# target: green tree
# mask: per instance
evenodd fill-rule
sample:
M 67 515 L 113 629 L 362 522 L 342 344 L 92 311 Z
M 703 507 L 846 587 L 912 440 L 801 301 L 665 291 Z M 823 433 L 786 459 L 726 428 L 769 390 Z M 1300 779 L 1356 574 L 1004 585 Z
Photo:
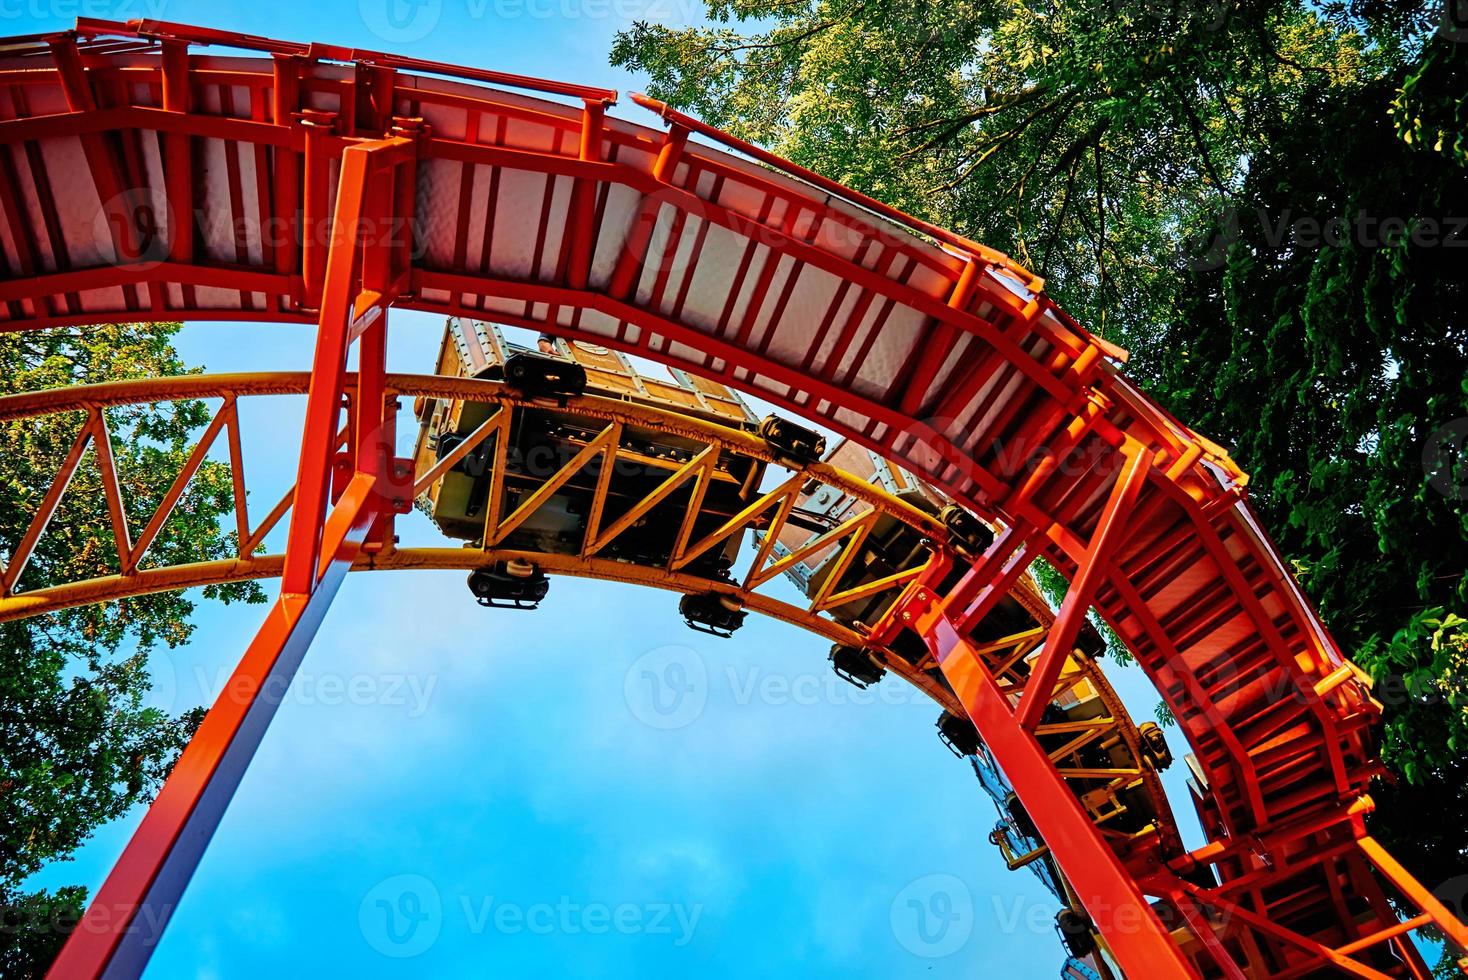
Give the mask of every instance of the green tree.
M 1429 885 L 1468 872 L 1466 659 L 1462 616 L 1468 615 L 1468 477 L 1460 449 L 1468 428 L 1468 232 L 1455 227 L 1468 201 L 1468 50 L 1435 35 L 1443 4 L 1402 0 L 1321 3 L 1285 0 L 1120 0 L 1089 4 L 972 2 L 937 5 L 908 0 L 709 0 L 710 25 L 678 29 L 640 22 L 617 37 L 612 62 L 648 74 L 650 93 L 901 208 L 1006 250 L 1048 278 L 1051 292 L 1084 321 L 1133 350 L 1133 373 L 1176 414 L 1227 445 L 1256 478 L 1250 493 L 1344 648 L 1375 674 L 1386 709 L 1383 757 L 1406 778 L 1378 786 L 1374 830 Z
M 1011 254 L 1049 279 L 1050 291 L 1089 326 L 1138 345 L 1169 317 L 1185 266 L 1178 253 L 1179 232 L 1196 227 L 1228 202 L 1265 125 L 1294 116 L 1308 87 L 1356 78 L 1382 56 L 1354 19 L 1299 2 L 1202 0 L 1105 0 L 1089 3 L 893 0 L 710 0 L 706 11 L 715 26 L 678 29 L 642 22 L 617 37 L 611 60 L 649 75 L 650 93 L 832 178 Z
M 25 880 L 46 863 L 67 858 L 97 827 L 153 797 L 202 715 L 201 708 L 176 714 L 144 704 L 151 685 L 146 659 L 157 646 L 174 647 L 189 640 L 194 601 L 182 593 L 143 596 L 0 625 L 0 802 L 4 831 L 0 839 L 0 894 L 5 924 L 0 933 L 0 974 L 10 978 L 42 975 L 86 901 L 84 887 L 26 893 Z M 0 334 L 0 394 L 131 378 L 191 373 L 171 344 L 180 324 L 129 324 Z M 131 527 L 146 522 L 181 467 L 210 409 L 201 401 L 120 407 L 107 412 L 113 452 Z M 117 555 L 94 454 L 90 448 L 18 585 L 22 589 L 116 573 Z M 0 422 L 0 541 L 9 551 L 19 541 L 85 419 L 79 412 Z M 143 568 L 233 555 L 233 535 L 222 532 L 220 517 L 234 509 L 229 467 L 206 460 L 153 545 Z M 258 585 L 248 583 L 205 588 L 202 594 L 228 601 L 262 599 Z
M 1398 77 L 1317 93 L 1299 118 L 1266 133 L 1226 229 L 1220 228 L 1221 267 L 1196 277 L 1182 309 L 1162 337 L 1171 356 L 1147 359 L 1146 382 L 1198 429 L 1228 439 L 1239 463 L 1256 475 L 1250 496 L 1344 649 L 1378 678 L 1377 696 L 1386 705 L 1383 758 L 1407 779 L 1380 787 L 1375 831 L 1430 885 L 1468 872 L 1468 836 L 1459 815 L 1468 811 L 1468 632 L 1468 474 L 1461 451 L 1468 432 L 1468 159 L 1429 120 L 1451 111 L 1428 93 L 1455 72 L 1461 94 L 1468 55 L 1443 43 Z M 1401 138 L 1416 130 L 1433 138 Z

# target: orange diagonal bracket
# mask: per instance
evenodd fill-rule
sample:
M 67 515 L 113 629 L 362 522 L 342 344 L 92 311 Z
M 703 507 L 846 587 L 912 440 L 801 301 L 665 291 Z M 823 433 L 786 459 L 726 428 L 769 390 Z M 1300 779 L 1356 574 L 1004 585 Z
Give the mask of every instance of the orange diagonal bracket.
M 966 637 L 959 633 L 943 606 L 930 591 L 918 591 L 909 605 L 910 625 L 925 640 L 983 740 L 1010 781 L 1103 938 L 1109 940 L 1127 977 L 1196 977 L 1196 971 L 1156 915 L 1142 891 L 1111 848 L 1034 735 L 1019 724 L 1008 698 Z
M 85 449 L 94 436 L 94 413 L 81 428 L 26 531 L 11 554 L 8 566 L 0 566 L 0 595 L 10 595 L 29 561 L 37 543 L 49 524 L 77 468 Z
M 1151 459 L 1139 445 L 1128 454 L 1097 524 L 1087 553 L 1065 597 L 1040 655 L 1033 665 L 1032 673 L 1016 713 L 1017 721 L 1024 728 L 1033 731 L 1050 699 L 1051 691 L 1074 645 L 1112 552 L 1121 537 L 1121 531 L 1147 477 Z

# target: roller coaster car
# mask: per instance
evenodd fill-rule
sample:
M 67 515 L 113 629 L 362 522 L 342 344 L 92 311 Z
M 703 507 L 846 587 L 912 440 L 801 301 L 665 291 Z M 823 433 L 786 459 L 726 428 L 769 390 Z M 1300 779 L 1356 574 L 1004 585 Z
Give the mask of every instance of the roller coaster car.
M 1156 771 L 1161 772 L 1170 767 L 1173 761 L 1173 757 L 1164 733 L 1160 726 L 1152 722 L 1145 722 L 1138 726 L 1142 755 L 1147 763 Z
M 480 605 L 488 607 L 522 609 L 535 609 L 548 593 L 549 581 L 542 571 L 531 562 L 521 559 L 512 559 L 470 572 L 467 584 Z
M 973 724 L 966 718 L 961 718 L 945 710 L 937 722 L 937 729 L 944 744 L 958 757 L 972 756 L 978 753 L 980 745 L 979 736 Z
M 1077 959 L 1084 959 L 1096 951 L 1096 943 L 1093 923 L 1084 912 L 1069 907 L 1059 910 L 1056 916 L 1056 929 L 1071 956 Z
M 678 605 L 687 625 L 694 630 L 722 638 L 728 638 L 742 626 L 747 614 L 737 597 L 720 593 L 710 592 L 683 596 Z
M 866 533 L 852 552 L 836 545 L 812 552 L 811 541 L 845 523 L 849 526 L 873 507 L 868 499 L 814 479 L 807 481 L 788 522 L 780 529 L 772 551 L 778 557 L 801 554 L 786 572 L 808 597 L 858 596 L 828 607 L 833 620 L 858 632 L 882 622 L 902 589 L 900 576 L 927 563 L 934 538 L 944 538 L 960 555 L 941 582 L 931 584 L 937 594 L 946 595 L 971 568 L 970 560 L 992 545 L 991 529 L 967 510 L 953 505 L 912 473 L 845 440 L 826 455 L 825 463 L 864 479 L 874 488 L 935 519 L 942 532 L 927 521 L 904 519 L 895 505 L 870 516 Z M 1121 704 L 1093 662 L 1106 651 L 1103 635 L 1093 624 L 1083 621 L 1050 703 L 1045 707 L 1037 740 L 1067 775 L 1066 783 L 1096 823 L 1124 835 L 1140 835 L 1171 818 L 1158 803 L 1154 759 L 1149 759 Z M 985 617 L 971 628 L 969 640 L 1012 691 L 1022 687 L 1043 647 L 1052 614 L 1031 580 L 1026 579 L 995 602 Z M 950 682 L 933 661 L 925 641 L 913 630 L 900 630 L 885 640 L 887 663 L 907 674 L 903 664 L 925 674 L 935 689 L 954 695 Z M 968 719 L 946 713 L 937 724 L 941 738 L 955 755 L 976 758 L 982 743 Z M 871 684 L 879 676 L 857 650 L 836 648 L 830 657 L 837 674 L 860 687 Z M 1017 835 L 1039 840 L 1034 824 L 1012 796 L 1006 805 L 1007 787 L 996 791 L 985 785 Z M 893 586 L 863 592 L 863 587 L 896 577 Z
M 869 650 L 837 644 L 832 646 L 829 658 L 835 672 L 838 676 L 859 688 L 864 689 L 879 682 L 886 673 L 885 669 Z
M 527 394 L 544 397 L 573 397 L 583 394 L 587 386 L 587 376 L 585 368 L 576 361 L 524 351 L 509 355 L 502 368 L 505 383 Z
M 420 423 L 416 465 L 421 473 L 463 447 L 467 438 L 479 441 L 425 491 L 420 501 L 444 535 L 492 549 L 519 553 L 553 574 L 567 563 L 593 558 L 614 569 L 619 563 L 667 570 L 678 544 L 701 541 L 743 510 L 759 491 L 766 464 L 752 456 L 729 452 L 715 454 L 691 516 L 694 480 L 657 497 L 665 482 L 711 446 L 677 422 L 692 419 L 748 431 L 757 419 L 731 391 L 719 384 L 676 371 L 669 381 L 640 375 L 626 359 L 593 343 L 557 341 L 558 356 L 550 357 L 510 343 L 493 323 L 449 318 L 437 368 L 438 374 L 481 381 L 485 400 L 426 399 L 416 407 Z M 697 578 L 726 582 L 745 534 L 733 533 L 680 564 L 678 571 Z M 571 406 L 565 398 L 582 392 L 621 403 L 624 415 L 617 424 L 607 419 L 607 405 Z M 506 399 L 509 389 L 558 398 L 559 404 Z
M 950 533 L 950 544 L 963 555 L 971 559 L 983 554 L 993 544 L 994 534 L 989 527 L 968 511 L 958 505 L 949 503 L 940 510 L 938 516 L 940 520 Z
M 825 453 L 826 441 L 824 436 L 815 431 L 774 415 L 768 415 L 759 423 L 757 432 L 765 441 L 778 460 L 798 469 L 819 461 Z

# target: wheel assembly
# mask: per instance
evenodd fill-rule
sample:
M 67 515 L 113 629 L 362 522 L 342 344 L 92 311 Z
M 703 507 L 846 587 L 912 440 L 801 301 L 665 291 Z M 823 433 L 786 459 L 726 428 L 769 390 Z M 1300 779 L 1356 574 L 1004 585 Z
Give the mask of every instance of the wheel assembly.
M 976 755 L 979 751 L 980 741 L 977 731 L 969 720 L 945 711 L 940 717 L 936 726 L 942 741 L 956 756 L 963 757 Z
M 521 559 L 514 559 L 472 571 L 468 578 L 468 586 L 481 606 L 527 610 L 535 609 L 548 593 L 549 579 L 531 562 Z
M 504 372 L 506 382 L 513 387 L 533 396 L 548 397 L 572 397 L 581 395 L 585 390 L 587 379 L 585 368 L 575 361 L 529 352 L 519 352 L 509 357 L 505 363 Z
M 680 601 L 679 610 L 688 626 L 694 630 L 727 639 L 742 626 L 747 614 L 736 597 L 713 592 L 707 593 L 684 595 Z
M 879 682 L 887 671 L 876 660 L 871 652 L 861 648 L 836 644 L 831 648 L 829 659 L 836 675 L 857 687 L 864 689 Z
M 816 431 L 775 415 L 768 415 L 760 422 L 757 430 L 780 462 L 799 468 L 819 461 L 826 451 L 826 438 Z
M 965 557 L 973 558 L 984 553 L 994 541 L 994 535 L 990 528 L 968 511 L 955 504 L 948 504 L 941 509 L 938 517 L 951 534 L 950 543 Z

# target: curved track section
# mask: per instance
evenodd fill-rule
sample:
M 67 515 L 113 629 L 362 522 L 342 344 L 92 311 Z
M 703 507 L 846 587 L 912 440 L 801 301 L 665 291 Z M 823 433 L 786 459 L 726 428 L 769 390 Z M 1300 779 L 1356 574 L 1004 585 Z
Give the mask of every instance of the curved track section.
M 579 550 L 517 550 L 490 529 L 510 520 L 492 514 L 481 522 L 487 536 L 464 547 L 399 547 L 394 536 L 356 559 L 351 571 L 478 570 L 508 561 L 529 562 L 545 573 L 647 586 L 686 595 L 715 593 L 737 601 L 740 607 L 802 628 L 845 648 L 858 649 L 932 699 L 950 720 L 964 718 L 965 709 L 930 656 L 914 659 L 912 644 L 900 651 L 872 643 L 871 631 L 851 613 L 889 607 L 907 583 L 928 574 L 935 555 L 950 555 L 950 532 L 938 517 L 829 462 L 784 463 L 764 439 L 749 431 L 632 400 L 593 396 L 548 400 L 529 397 L 501 382 L 432 376 L 387 375 L 383 398 L 396 406 L 404 395 L 429 404 L 474 403 L 487 420 L 447 453 L 428 448 L 424 421 L 412 488 L 421 495 L 475 450 L 526 426 L 550 406 L 579 421 L 676 435 L 706 448 L 688 461 L 655 460 L 612 439 L 600 467 L 652 466 L 667 479 L 647 499 L 628 508 L 603 534 L 588 527 Z M 116 601 L 150 593 L 282 576 L 286 555 L 265 553 L 265 540 L 290 511 L 296 490 L 293 485 L 266 514 L 252 517 L 243 489 L 248 465 L 240 417 L 242 400 L 309 393 L 308 373 L 175 376 L 0 396 L 0 424 L 59 414 L 79 415 L 73 449 L 0 575 L 0 623 L 87 604 Z M 1112 848 L 1140 866 L 1184 853 L 1159 773 L 1160 764 L 1096 660 L 1079 648 L 1069 657 L 1052 695 L 1053 716 L 1036 728 L 1063 779 Z M 108 458 L 85 452 L 107 438 L 109 409 L 183 399 L 217 399 L 220 404 L 172 483 L 136 535 L 117 515 L 137 512 Z M 96 466 L 105 497 L 118 503 L 109 527 L 120 557 L 113 575 L 23 588 L 28 556 L 45 535 L 76 470 Z M 235 481 L 236 557 L 166 566 L 150 558 L 150 549 L 206 456 L 225 453 Z M 687 527 L 708 522 L 702 493 L 675 500 L 678 487 L 748 463 L 757 462 L 769 488 L 705 538 L 681 534 L 661 566 L 627 559 L 618 549 L 619 536 L 651 518 Z M 980 624 L 987 639 L 975 647 L 1001 683 L 1019 690 L 1025 685 L 1029 656 L 1043 645 L 1055 615 L 1028 577 L 1013 583 L 1009 611 L 999 622 Z M 840 495 L 847 518 L 803 545 L 784 555 L 766 553 L 800 503 L 827 491 Z M 840 588 L 841 572 L 828 576 L 826 587 L 807 586 L 807 602 L 797 605 L 762 592 L 806 552 L 821 554 L 855 578 Z M 855 570 L 883 551 L 866 549 L 867 533 L 885 519 L 908 529 L 899 554 L 921 541 L 928 557 L 882 576 Z M 755 559 L 741 574 L 712 574 L 694 560 L 703 550 L 742 540 L 757 531 Z M 583 466 L 571 461 L 535 473 L 541 486 L 558 486 Z M 349 400 L 358 397 L 359 379 L 352 374 L 343 386 Z M 490 474 L 486 497 L 500 497 L 505 488 Z M 591 510 L 604 513 L 608 489 L 604 486 Z M 1048 872 L 1052 888 L 1067 887 L 1057 872 Z M 538 506 L 559 514 L 548 495 Z M 1045 859 L 1043 847 L 1029 859 Z
M 239 403 L 248 398 L 308 394 L 311 375 L 301 372 L 227 375 L 196 375 L 113 383 L 0 396 L 0 423 L 79 410 L 86 413 L 78 428 L 74 466 L 83 466 L 86 447 L 105 433 L 105 411 L 111 407 L 162 401 L 217 398 L 221 404 L 171 487 L 139 534 L 114 521 L 112 532 L 125 556 L 115 574 L 27 589 L 23 583 L 26 559 L 47 530 L 72 470 L 66 461 L 23 538 L 9 549 L 9 562 L 0 569 L 0 622 L 47 614 L 73 607 L 162 591 L 280 576 L 285 555 L 261 553 L 266 537 L 283 525 L 296 493 L 294 485 L 264 514 L 251 514 L 243 492 L 247 467 L 240 430 Z M 738 582 L 703 576 L 679 567 L 653 568 L 606 556 L 520 552 L 503 546 L 399 548 L 388 544 L 359 556 L 352 570 L 471 570 L 503 559 L 531 559 L 556 574 L 624 582 L 679 592 L 716 591 L 738 597 L 753 611 L 799 626 L 840 644 L 861 646 L 866 636 L 824 614 L 844 601 L 839 593 L 801 606 L 758 591 L 779 577 L 780 567 L 771 566 Z M 234 515 L 239 545 L 234 558 L 171 566 L 149 562 L 149 548 L 201 462 L 211 452 L 226 452 L 232 474 L 238 474 Z M 626 401 L 588 396 L 565 401 L 578 416 L 621 425 L 639 424 L 705 441 L 723 456 L 745 456 L 778 466 L 764 440 L 744 431 Z M 387 375 L 386 398 L 468 399 L 498 407 L 497 421 L 512 426 L 515 412 L 538 403 L 498 383 L 436 376 Z M 854 496 L 939 545 L 947 533 L 932 516 L 835 467 L 816 462 L 783 481 L 793 495 L 811 479 Z M 895 657 L 896 671 L 950 710 L 963 711 L 951 695 Z M 414 490 L 426 489 L 447 467 L 433 465 L 414 475 Z M 114 473 L 103 472 L 102 482 L 128 511 L 126 494 Z M 1048 608 L 1022 583 L 1027 607 L 1048 621 Z M 887 591 L 894 591 L 923 572 L 919 567 L 891 582 Z M 727 530 L 739 534 L 754 525 L 748 521 Z M 347 391 L 356 394 L 355 376 L 347 378 Z M 472 441 L 462 446 L 459 456 L 477 444 Z
M 952 594 L 911 586 L 894 629 L 918 624 L 992 748 L 995 726 L 1032 731 L 1045 698 L 997 703 L 958 636 L 1033 558 L 1046 557 L 1073 581 L 1036 677 L 1053 681 L 1079 612 L 1097 607 L 1154 680 L 1196 752 L 1207 848 L 1122 890 L 1169 899 L 1203 950 L 1189 965 L 1152 941 L 1129 942 L 1131 971 L 1296 974 L 1327 968 L 1368 975 L 1421 972 L 1372 874 L 1373 867 L 1462 944 L 1468 933 L 1364 835 L 1365 786 L 1379 771 L 1372 729 L 1380 710 L 1291 578 L 1247 504 L 1244 477 L 1223 452 L 1151 403 L 1118 373 L 1124 353 L 1091 335 L 1049 301 L 1040 280 L 986 247 L 909 218 L 639 96 L 667 125 L 655 130 L 606 116 L 615 93 L 318 44 L 280 42 L 160 23 L 81 22 L 75 32 L 6 41 L 0 61 L 0 237 L 9 278 L 0 283 L 0 330 L 139 319 L 350 320 L 350 338 L 391 305 L 521 324 L 638 353 L 753 393 L 901 462 L 1008 531 Z M 372 250 L 353 308 L 332 306 L 355 265 L 327 266 L 349 234 Z M 1106 898 L 1084 895 L 1090 840 L 1046 836 L 1091 907 Z M 1210 865 L 1224 882 L 1209 890 L 1177 876 Z M 1092 910 L 1103 933 L 1125 939 L 1114 910 Z M 348 230 L 331 226 L 345 203 L 363 212 Z M 1208 917 L 1231 919 L 1235 931 L 1221 942 Z M 392 163 L 373 172 L 366 153 Z
M 764 498 L 703 542 L 684 540 L 661 568 L 585 549 L 581 554 L 516 550 L 500 541 L 463 547 L 398 547 L 394 540 L 357 558 L 352 571 L 462 570 L 467 572 L 512 559 L 532 562 L 546 573 L 644 586 L 682 594 L 718 593 L 736 599 L 742 608 L 799 627 L 840 645 L 867 649 L 890 671 L 928 696 L 946 712 L 962 718 L 965 709 L 929 661 L 911 662 L 894 650 L 870 643 L 869 631 L 832 614 L 851 602 L 892 601 L 905 584 L 926 572 L 926 563 L 845 591 L 823 590 L 802 605 L 767 594 L 794 556 L 768 562 L 763 551 L 740 577 L 702 575 L 691 562 L 692 551 L 756 530 L 776 534 L 767 517 L 772 506 L 810 494 L 813 486 L 828 487 L 867 508 L 846 530 L 836 526 L 825 537 L 835 562 L 847 568 L 861 556 L 865 515 L 883 516 L 910 528 L 934 555 L 945 550 L 948 532 L 936 518 L 855 475 L 821 461 L 793 469 L 779 462 L 764 440 L 745 430 L 626 400 L 587 396 L 565 399 L 560 409 L 610 425 L 645 427 L 695 440 L 713 450 L 708 458 L 721 466 L 743 457 L 786 471 Z M 55 507 L 43 504 L 0 580 L 0 622 L 42 615 L 77 606 L 172 590 L 281 576 L 285 554 L 264 552 L 264 541 L 289 512 L 296 490 L 292 486 L 266 514 L 252 517 L 243 493 L 234 498 L 238 550 L 235 558 L 164 566 L 149 561 L 149 549 L 206 454 L 223 449 L 239 490 L 250 467 L 244 456 L 239 411 L 244 398 L 307 394 L 311 377 L 306 372 L 244 375 L 200 375 L 112 383 L 0 397 L 0 423 L 59 413 L 84 412 L 78 438 L 102 438 L 108 408 L 150 402 L 216 398 L 222 403 L 140 535 L 114 519 L 111 530 L 123 557 L 114 575 L 21 589 L 27 553 L 47 531 Z M 1085 721 L 1040 726 L 1041 736 L 1066 735 L 1067 750 L 1056 752 L 1057 767 L 1118 849 L 1166 857 L 1182 853 L 1175 822 L 1154 766 L 1145 764 L 1142 737 L 1098 664 L 1078 650 L 1068 663 L 1053 698 L 1064 705 L 1095 697 L 1104 708 Z M 546 407 L 499 382 L 427 376 L 388 375 L 384 396 L 472 402 L 495 411 L 485 429 L 522 427 L 521 413 Z M 986 645 L 1005 683 L 1023 686 L 1023 655 L 1041 645 L 1055 618 L 1032 581 L 1017 581 L 1009 593 L 1035 627 Z M 472 437 L 446 458 L 424 454 L 412 485 L 423 491 L 478 443 Z M 1094 754 L 1082 757 L 1087 744 L 1124 742 L 1124 765 L 1098 773 Z M 1111 821 L 1127 808 L 1117 794 L 1139 786 L 1147 799 L 1141 813 L 1128 815 L 1131 831 L 1116 830 Z M 118 500 L 122 514 L 132 510 L 121 481 L 93 456 L 107 495 Z M 673 509 L 657 504 L 659 519 L 692 522 L 700 507 L 692 497 Z M 669 488 L 696 478 L 697 469 L 668 464 Z M 549 485 L 577 468 L 575 462 L 539 477 Z M 49 504 L 59 503 L 70 472 L 60 471 Z M 617 533 L 613 526 L 596 551 L 616 547 Z M 616 525 L 626 528 L 643 510 L 636 507 Z M 356 396 L 356 377 L 350 376 L 345 391 Z M 614 455 L 602 465 L 616 468 L 621 457 Z

